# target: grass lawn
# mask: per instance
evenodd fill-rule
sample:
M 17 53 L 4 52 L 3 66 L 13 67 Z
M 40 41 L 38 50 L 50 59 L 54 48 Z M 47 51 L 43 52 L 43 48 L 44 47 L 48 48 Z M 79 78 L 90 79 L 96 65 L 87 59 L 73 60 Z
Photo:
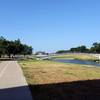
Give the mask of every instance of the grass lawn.
M 91 55 L 87 54 L 81 54 L 83 53 L 79 54 L 81 53 L 78 54 L 75 53 L 71 54 L 64 54 L 53 56 L 53 58 L 57 58 L 58 60 L 58 58 L 63 59 L 69 59 L 70 58 L 82 60 L 97 60 L 97 58 Z
M 35 100 L 94 100 L 96 97 L 97 99 L 95 100 L 100 100 L 100 80 L 99 82 L 100 76 L 100 68 L 95 67 L 86 65 L 68 64 L 61 63 L 49 61 L 42 61 L 29 60 L 25 61 L 20 61 L 19 63 L 21 66 L 23 70 L 24 74 L 32 92 L 32 94 Z

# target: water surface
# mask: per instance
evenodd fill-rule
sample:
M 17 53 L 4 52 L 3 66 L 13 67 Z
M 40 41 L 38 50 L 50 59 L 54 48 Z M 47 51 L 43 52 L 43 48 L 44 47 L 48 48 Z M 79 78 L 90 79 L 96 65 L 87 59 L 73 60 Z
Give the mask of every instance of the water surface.
M 70 59 L 54 59 L 53 61 L 61 62 L 65 63 L 69 63 L 78 64 L 89 65 L 98 66 L 99 67 L 100 66 L 100 62 L 88 61 L 84 60 L 86 61 L 82 60 Z

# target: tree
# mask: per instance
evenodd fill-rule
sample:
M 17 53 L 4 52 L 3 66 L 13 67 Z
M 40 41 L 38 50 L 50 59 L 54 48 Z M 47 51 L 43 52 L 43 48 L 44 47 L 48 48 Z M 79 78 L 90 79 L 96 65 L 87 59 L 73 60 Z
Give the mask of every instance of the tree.
M 7 43 L 5 38 L 1 36 L 0 39 L 0 59 L 2 55 L 6 54 L 6 43 Z
M 84 45 L 79 47 L 80 49 L 78 50 L 82 53 L 85 53 L 89 51 L 86 47 L 86 46 L 85 47 Z
M 88 50 L 87 47 L 83 45 L 81 46 L 80 46 L 73 48 L 70 49 L 70 52 L 76 52 L 85 53 L 89 52 L 89 48 Z
M 90 52 L 93 53 L 100 53 L 100 43 L 95 42 L 95 44 L 94 42 L 91 48 L 90 47 Z
M 31 55 L 32 54 L 32 50 L 33 50 L 31 46 L 28 46 L 24 44 L 23 46 L 22 44 L 22 50 L 23 48 L 22 53 L 25 57 L 25 55 Z
M 20 39 L 13 41 L 6 40 L 5 38 L 1 36 L 0 39 L 0 57 L 3 55 L 8 55 L 10 59 L 11 55 L 13 55 L 14 56 L 18 54 L 24 54 L 25 55 L 32 54 L 32 47 L 25 44 L 22 44 L 20 40 Z

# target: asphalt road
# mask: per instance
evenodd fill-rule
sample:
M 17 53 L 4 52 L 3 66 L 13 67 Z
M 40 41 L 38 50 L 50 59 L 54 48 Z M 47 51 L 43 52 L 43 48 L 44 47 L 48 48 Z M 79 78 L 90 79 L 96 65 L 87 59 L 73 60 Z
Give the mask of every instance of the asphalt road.
M 16 61 L 7 61 L 0 63 L 0 100 L 33 100 L 28 86 L 22 71 L 21 68 Z

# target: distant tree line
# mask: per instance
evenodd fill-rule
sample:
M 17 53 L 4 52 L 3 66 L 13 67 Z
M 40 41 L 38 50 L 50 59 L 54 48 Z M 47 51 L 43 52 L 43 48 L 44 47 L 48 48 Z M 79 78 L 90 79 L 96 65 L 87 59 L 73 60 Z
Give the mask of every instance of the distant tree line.
M 73 52 L 77 52 L 84 53 L 88 53 L 89 51 L 89 50 L 86 46 L 82 45 L 84 46 L 80 46 L 73 48 L 72 48 L 68 51 Z
M 60 50 L 55 53 L 75 53 L 73 52 L 80 53 L 100 53 L 100 43 L 95 42 L 95 44 L 94 42 L 91 48 L 88 48 L 84 45 L 72 48 L 69 50 Z
M 25 55 L 23 56 L 27 55 L 31 55 L 32 53 L 32 47 L 25 44 L 22 44 L 20 40 L 20 39 L 14 41 L 10 41 L 1 36 L 0 39 L 0 57 L 4 56 L 5 55 L 6 55 L 10 58 L 12 54 L 14 58 L 15 56 L 16 55 Z

